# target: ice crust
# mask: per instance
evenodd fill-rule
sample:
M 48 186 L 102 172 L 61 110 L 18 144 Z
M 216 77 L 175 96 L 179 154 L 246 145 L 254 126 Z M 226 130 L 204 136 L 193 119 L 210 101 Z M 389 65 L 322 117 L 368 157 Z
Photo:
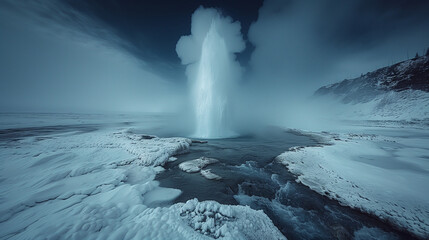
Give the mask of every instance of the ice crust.
M 202 169 L 204 168 L 208 165 L 213 164 L 219 162 L 217 159 L 205 157 L 200 157 L 200 158 L 183 162 L 179 164 L 179 168 L 183 171 L 189 173 L 193 173 L 200 172 L 200 174 L 204 177 L 209 180 L 219 180 L 223 178 L 216 174 L 211 172 L 211 169 Z
M 286 239 L 277 228 L 273 227 L 271 220 L 264 214 L 262 210 L 256 211 L 247 206 L 238 206 L 222 205 L 214 201 L 209 201 L 199 202 L 195 199 L 186 202 L 185 204 L 181 205 L 180 214 L 182 218 L 186 220 L 189 226 L 190 226 L 196 231 L 213 238 L 240 239 L 259 239 L 270 236 L 270 239 Z
M 201 171 L 203 168 L 210 164 L 212 164 L 218 162 L 218 160 L 213 158 L 204 157 L 200 157 L 200 158 L 183 162 L 179 164 L 179 168 L 183 171 L 190 173 L 193 173 Z
M 261 239 L 285 239 L 263 212 L 253 210 L 248 207 L 222 205 L 212 201 L 199 202 L 195 199 L 182 203 L 170 204 L 180 194 L 181 190 L 160 187 L 158 182 L 154 180 L 157 173 L 164 170 L 161 165 L 174 159 L 173 155 L 188 151 L 191 140 L 184 138 L 169 138 L 145 137 L 145 135 L 133 134 L 125 130 L 99 130 L 90 132 L 72 132 L 22 138 L 8 144 L 0 144 L 0 239 L 173 239 Z
M 204 169 L 200 171 L 201 175 L 210 180 L 219 180 L 223 178 L 218 175 L 211 172 L 211 169 Z
M 315 147 L 299 147 L 293 148 L 277 157 L 290 171 L 298 176 L 297 180 L 317 192 L 337 200 L 342 204 L 370 213 L 420 237 L 425 239 L 429 238 L 429 192 L 426 187 L 429 182 L 429 163 L 425 156 L 429 156 L 429 146 L 427 142 L 429 135 L 429 130 L 394 129 L 390 131 L 385 128 L 373 130 L 378 134 L 346 133 L 335 134 L 325 133 L 313 133 L 317 138 L 324 139 L 323 144 Z

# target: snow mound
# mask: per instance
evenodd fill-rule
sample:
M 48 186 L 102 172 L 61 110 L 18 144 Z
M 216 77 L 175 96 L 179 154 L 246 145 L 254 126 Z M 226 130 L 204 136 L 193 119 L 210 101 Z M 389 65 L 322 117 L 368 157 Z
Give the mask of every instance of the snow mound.
M 269 218 L 261 211 L 252 210 L 249 206 L 238 206 L 222 205 L 214 201 L 209 201 L 199 202 L 195 198 L 184 203 L 180 210 L 180 215 L 188 224 L 192 228 L 197 232 L 216 239 L 259 239 L 263 238 L 276 239 L 286 239 L 273 224 Z
M 183 162 L 179 164 L 179 168 L 183 171 L 189 173 L 193 173 L 198 172 L 208 165 L 211 164 L 216 163 L 219 161 L 217 159 L 205 157 L 200 157 L 200 158 L 188 161 Z
M 223 178 L 218 175 L 211 172 L 211 169 L 205 169 L 207 170 L 202 170 L 200 171 L 201 175 L 210 180 L 219 180 Z
M 192 142 L 190 139 L 175 137 L 171 138 L 160 138 L 153 136 L 149 138 L 145 135 L 130 134 L 128 133 L 120 132 L 113 135 L 117 138 L 115 142 L 139 159 L 139 163 L 146 166 L 153 165 L 162 165 L 169 161 L 171 156 L 183 153 L 188 151 L 190 146 Z
M 425 156 L 429 156 L 429 148 L 427 142 L 429 131 L 423 131 L 408 133 L 404 130 L 395 130 L 394 134 L 399 136 L 382 136 L 374 134 L 331 134 L 325 133 L 325 138 L 330 139 L 329 145 L 310 147 L 293 148 L 277 157 L 290 171 L 298 176 L 297 180 L 318 193 L 337 200 L 342 204 L 372 214 L 416 235 L 423 238 L 429 238 L 429 210 L 427 185 L 429 181 L 429 163 Z

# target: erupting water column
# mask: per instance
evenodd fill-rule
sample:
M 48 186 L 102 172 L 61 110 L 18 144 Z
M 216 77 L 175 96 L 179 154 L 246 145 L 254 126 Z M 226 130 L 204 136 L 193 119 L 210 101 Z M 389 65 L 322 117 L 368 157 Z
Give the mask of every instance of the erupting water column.
M 187 65 L 187 75 L 189 79 L 191 99 L 195 122 L 195 131 L 192 137 L 205 138 L 221 138 L 230 137 L 235 134 L 231 130 L 231 96 L 234 90 L 235 83 L 240 76 L 242 70 L 239 64 L 235 59 L 235 53 L 240 52 L 246 47 L 240 31 L 241 27 L 239 22 L 235 22 L 229 17 L 224 17 L 215 9 L 199 7 L 193 14 L 192 19 L 191 35 L 181 37 L 176 46 L 176 52 L 181 59 L 183 64 Z
M 194 106 L 196 121 L 196 127 L 195 136 L 205 138 L 214 138 L 230 136 L 232 134 L 228 127 L 227 110 L 228 97 L 231 83 L 229 77 L 229 68 L 228 63 L 230 62 L 229 55 L 224 39 L 218 34 L 215 21 L 213 19 L 209 30 L 203 41 L 201 52 L 201 56 L 198 67 L 198 72 L 193 87 L 192 92 L 194 100 Z

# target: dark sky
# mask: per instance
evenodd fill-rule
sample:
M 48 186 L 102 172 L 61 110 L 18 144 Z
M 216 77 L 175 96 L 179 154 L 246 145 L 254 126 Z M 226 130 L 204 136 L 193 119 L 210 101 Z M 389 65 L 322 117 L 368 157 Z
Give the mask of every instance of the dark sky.
M 254 49 L 254 44 L 248 42 L 248 32 L 250 25 L 258 19 L 258 12 L 263 4 L 263 0 L 199 0 L 176 1 L 172 0 L 87 0 L 83 1 L 67 0 L 48 0 L 44 1 L 23 1 L 19 4 L 5 2 L 4 5 L 18 5 L 18 9 L 31 8 L 25 5 L 33 5 L 34 9 L 41 17 L 88 33 L 109 42 L 114 42 L 144 61 L 152 68 L 161 74 L 170 73 L 177 76 L 178 72 L 183 70 L 175 50 L 175 46 L 180 36 L 189 34 L 192 13 L 200 6 L 217 8 L 225 15 L 241 22 L 243 35 L 247 46 L 245 51 L 237 55 L 242 65 L 246 66 Z M 404 29 L 411 28 L 419 24 L 425 27 L 418 26 L 423 36 L 429 29 L 429 1 L 419 0 L 358 0 L 342 1 L 324 0 L 320 1 L 270 0 L 267 8 L 272 8 L 270 15 L 283 14 L 291 16 L 289 21 L 301 21 L 294 23 L 297 27 L 303 24 L 302 16 L 310 22 L 302 28 L 309 27 L 316 34 L 319 41 L 329 47 L 334 46 L 331 51 L 358 51 L 376 46 L 395 34 L 400 35 Z M 388 59 L 387 61 L 398 61 L 403 59 Z M 296 19 L 291 17 L 302 14 Z M 404 53 L 409 49 L 403 49 Z M 285 24 L 288 19 L 286 15 Z
M 176 75 L 178 70 L 182 74 L 184 68 L 180 65 L 180 61 L 175 50 L 176 44 L 180 36 L 190 34 L 191 14 L 200 6 L 218 8 L 225 16 L 230 16 L 241 23 L 243 32 L 247 33 L 251 23 L 257 19 L 259 8 L 263 5 L 263 0 L 254 0 L 250 1 L 242 0 L 233 1 L 217 0 L 206 0 L 202 1 L 194 0 L 179 1 L 155 0 L 137 1 L 139 0 L 89 0 L 83 1 L 65 0 L 62 5 L 63 13 L 73 15 L 75 11 L 89 17 L 103 26 L 107 28 L 125 42 L 123 47 L 140 58 L 147 62 L 158 71 L 163 72 L 168 72 L 172 71 Z M 253 48 L 248 42 L 246 50 L 238 55 L 239 61 L 243 64 L 247 63 Z M 109 35 L 98 36 L 104 38 L 109 42 Z
M 238 0 L 234 1 L 216 0 L 189 0 L 185 1 L 159 0 L 140 1 L 136 0 L 88 0 L 84 1 L 64 0 L 56 6 L 61 9 L 61 17 L 51 13 L 45 15 L 59 22 L 65 15 L 74 16 L 82 14 L 100 25 L 95 28 L 104 28 L 113 35 L 105 34 L 97 36 L 111 42 L 112 35 L 120 39 L 121 46 L 146 62 L 152 68 L 161 74 L 170 74 L 177 77 L 183 70 L 174 48 L 180 36 L 189 34 L 190 28 L 190 16 L 200 5 L 217 8 L 225 15 L 241 22 L 245 40 L 251 23 L 257 21 L 259 8 L 263 5 L 263 0 Z M 416 27 L 423 31 L 429 31 L 429 1 L 419 0 L 361 0 L 339 1 L 326 0 L 320 1 L 294 1 L 282 0 L 268 2 L 274 9 L 270 10 L 272 15 L 281 14 L 292 16 L 302 14 L 296 19 L 291 17 L 288 21 L 300 21 L 295 23 L 297 27 L 309 20 L 302 28 L 308 28 L 316 34 L 317 39 L 323 47 L 330 48 L 331 54 L 353 53 L 374 48 L 389 41 L 391 37 L 399 37 L 407 29 Z M 247 47 L 243 53 L 238 54 L 238 58 L 242 65 L 246 66 L 253 50 L 253 45 L 247 41 Z M 409 46 L 410 49 L 402 49 L 403 53 L 414 50 L 413 46 Z M 403 59 L 387 59 L 391 56 L 386 56 L 386 61 L 398 61 Z M 89 28 L 90 35 L 99 33 Z M 416 54 L 411 51 L 408 55 Z
M 302 94 L 309 94 L 320 86 L 353 77 L 414 56 L 416 52 L 423 53 L 429 46 L 429 1 L 425 0 L 264 0 L 200 0 L 156 0 L 88 0 L 84 1 L 66 0 L 3 0 L 0 4 L 0 109 L 13 109 L 43 106 L 47 105 L 60 108 L 88 106 L 109 108 L 113 105 L 122 110 L 124 105 L 136 109 L 151 106 L 156 98 L 157 107 L 178 102 L 186 96 L 185 66 L 181 65 L 175 49 L 179 37 L 190 34 L 192 13 L 200 6 L 217 8 L 225 15 L 241 23 L 243 35 L 247 48 L 236 56 L 246 72 L 245 81 L 259 92 L 271 96 L 292 96 Z M 278 97 L 277 102 L 285 101 Z
M 260 82 L 258 88 L 262 87 L 268 80 L 262 81 L 258 79 L 269 79 L 271 87 L 280 91 L 276 94 L 270 91 L 268 95 L 278 95 L 310 94 L 320 86 L 348 79 L 357 77 L 361 74 L 413 57 L 418 51 L 421 55 L 429 45 L 429 1 L 414 0 L 408 1 L 395 0 L 391 1 L 383 0 L 354 0 L 344 1 L 332 0 L 310 1 L 274 1 L 268 0 L 259 11 L 258 20 L 251 26 L 248 37 L 256 49 L 252 52 L 251 65 L 257 75 L 256 79 Z M 293 89 L 292 93 L 286 90 Z

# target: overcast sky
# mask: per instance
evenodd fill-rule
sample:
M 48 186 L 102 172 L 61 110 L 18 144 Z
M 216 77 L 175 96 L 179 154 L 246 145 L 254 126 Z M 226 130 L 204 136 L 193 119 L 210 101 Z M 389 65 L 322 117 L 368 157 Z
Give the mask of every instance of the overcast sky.
M 128 111 L 176 111 L 187 94 L 185 69 L 175 51 L 177 42 L 181 36 L 190 34 L 191 15 L 200 5 L 218 8 L 223 14 L 241 23 L 241 32 L 247 48 L 237 56 L 246 73 L 241 81 L 243 85 L 271 95 L 306 95 L 323 85 L 354 77 L 386 65 L 413 57 L 417 51 L 421 54 L 429 45 L 429 1 L 419 0 L 342 1 L 338 0 L 290 1 L 226 1 L 222 0 L 182 1 L 92 0 L 83 1 L 61 0 L 31 1 L 0 1 L 0 111 L 91 111 L 95 110 Z

